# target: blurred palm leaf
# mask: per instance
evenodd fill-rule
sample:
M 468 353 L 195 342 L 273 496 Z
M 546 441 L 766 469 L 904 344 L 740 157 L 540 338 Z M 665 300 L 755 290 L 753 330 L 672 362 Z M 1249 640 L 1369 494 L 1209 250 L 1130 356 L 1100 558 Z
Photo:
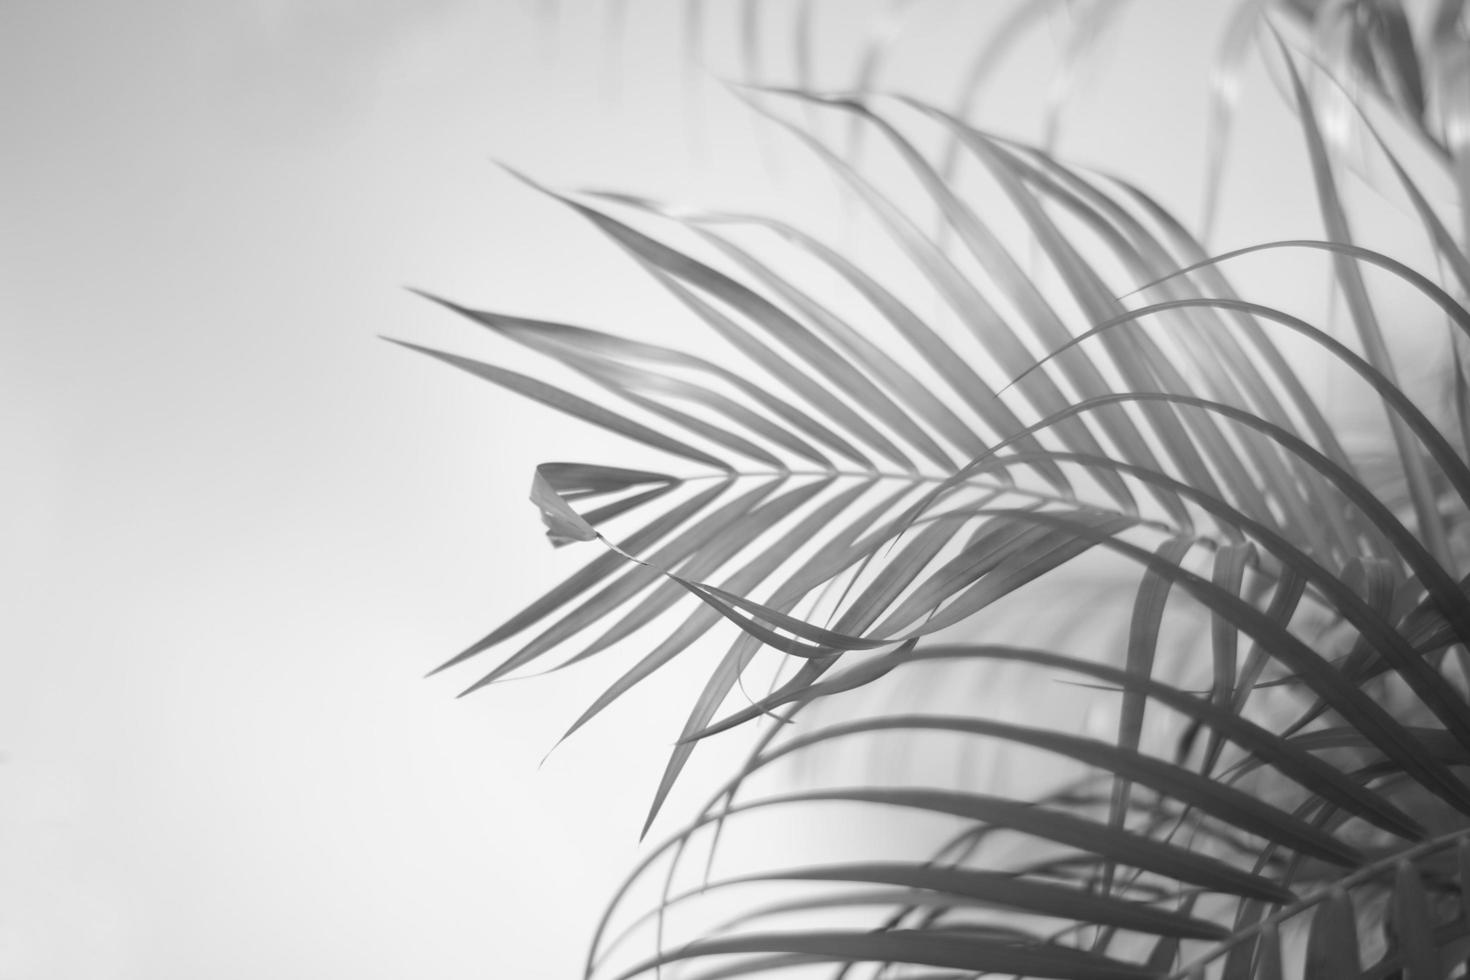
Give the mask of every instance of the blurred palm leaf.
M 955 114 L 912 99 L 876 101 L 869 91 L 756 90 L 749 98 L 809 150 L 853 199 L 892 260 L 878 264 L 773 217 L 676 208 L 626 193 L 555 194 L 669 291 L 713 342 L 680 349 L 439 300 L 454 313 L 553 360 L 598 392 L 596 399 L 458 354 L 426 354 L 668 456 L 667 468 L 558 463 L 539 468 L 531 494 L 554 543 L 596 542 L 600 555 L 438 669 L 457 667 L 537 628 L 541 631 L 470 685 L 475 690 L 563 652 L 556 668 L 604 654 L 646 629 L 659 637 L 571 726 L 578 729 L 726 620 L 741 628 L 690 709 L 649 813 L 650 824 L 701 739 L 766 720 L 749 759 L 681 831 L 648 855 L 615 898 L 589 952 L 588 973 L 622 978 L 696 960 L 708 978 L 830 967 L 828 975 L 1119 977 L 1282 977 L 1285 963 L 1305 977 L 1449 977 L 1470 954 L 1469 681 L 1460 660 L 1470 635 L 1470 601 L 1452 537 L 1470 517 L 1470 469 L 1424 394 L 1403 389 L 1365 275 L 1388 274 L 1445 316 L 1457 344 L 1470 335 L 1470 310 L 1433 280 L 1357 242 L 1335 185 L 1342 152 L 1325 133 L 1298 64 L 1286 68 L 1313 168 L 1327 238 L 1258 247 L 1326 252 L 1356 331 L 1357 350 L 1289 312 L 1237 297 L 1222 269 L 1236 254 L 1214 257 L 1142 190 L 977 129 Z M 1457 101 L 1435 85 L 1461 57 L 1458 6 L 1437 4 L 1430 32 L 1417 36 L 1396 2 L 1269 4 L 1314 29 L 1315 51 L 1343 51 L 1354 73 L 1454 159 Z M 933 784 L 830 784 L 772 795 L 753 790 L 772 770 L 849 740 L 894 743 L 915 733 L 1059 758 L 1079 779 L 1036 800 Z M 1107 737 L 1008 720 L 997 714 L 879 710 L 833 722 L 820 709 L 895 676 L 945 663 L 1010 666 L 1080 679 L 1117 706 Z M 1117 644 L 1097 635 L 1085 656 L 953 636 L 1011 595 L 1094 552 L 1126 583 L 1128 623 Z M 719 839 L 795 807 L 820 826 L 841 826 L 843 813 L 901 810 L 955 831 L 927 860 L 902 852 L 714 877 Z M 1402 499 L 1358 466 L 1276 339 L 1288 331 L 1312 342 L 1389 418 Z M 794 106 L 809 120 L 832 112 L 875 140 L 917 188 L 908 198 L 788 117 Z M 1455 237 L 1381 140 L 1383 156 L 1461 289 L 1470 265 Z M 614 930 L 611 917 L 648 881 L 661 889 L 654 911 Z M 718 900 L 753 884 L 784 890 L 781 901 L 720 907 Z M 713 923 L 671 942 L 672 921 L 712 906 Z M 1033 644 L 1084 609 L 1030 616 Z M 759 676 L 770 691 L 732 710 L 735 691 Z M 989 196 L 959 189 L 961 165 L 986 179 Z M 689 855 L 708 837 L 704 876 L 691 883 Z M 1228 98 L 1217 95 L 1216 138 L 1228 127 Z M 1042 265 L 1029 269 L 1016 255 L 1034 247 Z M 771 656 L 791 674 L 756 670 Z M 1202 642 L 1179 638 L 1182 615 Z

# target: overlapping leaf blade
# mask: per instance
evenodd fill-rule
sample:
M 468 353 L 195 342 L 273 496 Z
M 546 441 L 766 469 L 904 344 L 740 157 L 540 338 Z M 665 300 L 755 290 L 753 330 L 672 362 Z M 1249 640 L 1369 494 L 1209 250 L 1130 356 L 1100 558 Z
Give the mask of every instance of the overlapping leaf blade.
M 797 130 L 964 329 L 1016 382 L 996 391 L 876 272 L 779 220 L 668 209 L 638 197 L 602 198 L 680 222 L 710 256 L 674 246 L 581 199 L 557 194 L 647 270 L 726 348 L 709 358 L 588 329 L 449 306 L 506 338 L 552 358 L 627 407 L 617 409 L 482 361 L 425 350 L 456 367 L 702 468 L 699 474 L 555 463 L 539 472 L 533 496 L 554 538 L 611 549 L 445 666 L 455 665 L 565 610 L 564 616 L 475 685 L 501 678 L 602 625 L 568 663 L 603 653 L 652 626 L 689 594 L 702 603 L 645 653 L 572 726 L 577 728 L 726 619 L 743 629 L 690 711 L 655 798 L 651 821 L 700 738 L 781 711 L 747 765 L 673 842 L 769 807 L 840 803 L 956 817 L 975 846 L 999 829 L 1069 849 L 1004 873 L 937 862 L 808 866 L 726 880 L 903 886 L 852 900 L 896 908 L 878 930 L 744 932 L 753 915 L 708 938 L 661 949 L 619 977 L 694 958 L 745 956 L 702 975 L 736 976 L 820 963 L 900 963 L 1045 976 L 1158 976 L 1179 961 L 1193 978 L 1220 954 L 1183 958 L 1178 940 L 1222 938 L 1193 915 L 1203 896 L 1236 914 L 1224 975 L 1280 977 L 1282 945 L 1271 909 L 1317 909 L 1306 956 L 1308 977 L 1360 974 L 1353 890 L 1299 897 L 1306 874 L 1327 881 L 1373 856 L 1338 835 L 1349 824 L 1388 833 L 1387 849 L 1409 846 L 1426 831 L 1397 795 L 1404 785 L 1426 790 L 1450 809 L 1470 810 L 1470 793 L 1456 769 L 1470 740 L 1470 708 L 1432 654 L 1470 639 L 1470 602 L 1448 555 L 1436 486 L 1470 497 L 1470 469 L 1415 397 L 1400 390 L 1359 266 L 1394 263 L 1352 242 L 1326 139 L 1293 64 L 1287 64 L 1329 234 L 1326 244 L 1365 354 L 1282 312 L 1241 300 L 1185 230 L 1139 190 L 1093 178 L 908 100 L 983 168 L 1024 223 L 1085 324 L 1067 323 L 953 182 L 859 87 L 855 96 L 794 92 L 807 112 L 828 106 L 881 133 L 942 219 L 935 239 L 855 163 Z M 1062 753 L 1119 785 L 1069 809 L 942 789 L 856 787 L 738 800 L 746 777 L 818 734 L 772 742 L 804 706 L 860 687 L 914 662 L 988 657 L 1078 673 L 1115 688 L 1121 708 L 1113 743 L 975 718 L 871 718 L 847 726 L 845 734 L 944 730 Z M 1093 548 L 1143 568 L 1127 643 L 1091 663 L 1050 653 L 934 645 L 931 638 Z M 1333 430 L 1269 338 L 1280 327 L 1307 334 L 1359 375 L 1389 412 L 1417 513 L 1410 527 L 1351 466 Z M 1321 18 L 1318 32 L 1389 101 L 1429 130 L 1439 61 L 1413 37 L 1398 3 L 1354 3 Z M 759 225 L 822 266 L 907 346 L 899 358 L 738 234 Z M 1412 975 L 1439 975 L 1424 881 L 1408 860 L 1399 863 L 1389 907 Z M 1202 625 L 1197 653 L 1211 666 L 1205 691 L 1192 694 L 1158 680 L 1165 609 L 1176 591 Z M 951 914 L 975 906 L 1097 923 L 1095 939 L 1040 940 Z M 1143 752 L 1144 711 L 1169 710 L 1209 736 L 1200 769 L 1190 769 L 1188 738 L 1172 762 Z M 745 708 L 719 716 L 763 644 L 801 659 L 797 673 Z M 1249 719 L 1265 683 L 1306 697 L 1293 722 L 1272 728 Z M 1303 609 L 1353 631 L 1341 658 L 1327 655 L 1297 621 Z M 1372 681 L 1401 683 L 1427 726 L 1407 723 L 1374 701 Z M 1283 808 L 1256 798 L 1237 781 L 1269 770 L 1294 784 Z M 1464 254 L 1442 222 L 1425 220 L 1432 242 L 1464 285 Z M 1165 937 L 1126 962 L 1110 957 L 1118 929 Z M 1470 317 L 1443 289 L 1402 275 L 1466 330 Z M 989 278 L 980 284 L 944 250 L 951 235 Z M 785 911 L 837 908 L 849 895 L 787 902 Z M 613 528 L 650 508 L 660 513 L 626 537 Z M 1166 338 L 1130 326 L 1148 317 L 1166 320 Z M 1397 168 L 1421 217 L 1434 209 Z M 759 33 L 757 4 L 744 4 L 747 39 Z M 948 387 L 930 389 L 909 353 Z M 1149 306 L 1131 309 L 1129 289 L 1148 292 Z M 811 31 L 814 4 L 803 3 L 797 19 Z M 1195 549 L 1215 555 L 1201 575 Z

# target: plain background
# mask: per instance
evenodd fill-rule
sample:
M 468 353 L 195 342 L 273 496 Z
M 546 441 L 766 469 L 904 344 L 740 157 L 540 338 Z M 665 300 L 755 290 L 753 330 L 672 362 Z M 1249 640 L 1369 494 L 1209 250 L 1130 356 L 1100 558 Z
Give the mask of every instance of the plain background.
M 425 682 L 419 676 L 531 599 L 584 556 L 551 552 L 525 496 L 534 464 L 549 459 L 626 460 L 620 446 L 376 338 L 389 334 L 527 367 L 531 364 L 400 288 L 411 284 L 498 309 L 676 339 L 686 327 L 669 304 L 585 224 L 491 165 L 499 158 L 558 186 L 594 184 L 688 201 L 762 208 L 830 226 L 839 202 L 811 190 L 799 159 L 710 82 L 687 86 L 673 0 L 634 2 L 622 38 L 608 38 L 599 4 L 569 10 L 551 32 L 527 4 L 492 0 L 128 3 L 0 2 L 0 536 L 0 979 L 167 980 L 263 977 L 567 977 L 575 974 L 596 912 L 637 851 L 637 830 L 700 664 L 678 666 L 538 765 L 567 724 L 618 670 L 618 660 L 452 700 L 474 671 Z M 1139 1 L 1064 118 L 1062 151 L 1127 171 L 1175 207 L 1197 209 L 1207 63 L 1227 5 Z M 1257 70 L 1229 178 L 1222 243 L 1314 233 L 1289 119 Z M 1059 34 L 1051 31 L 1008 66 L 983 116 L 1000 131 L 1033 137 Z M 961 5 L 931 3 L 892 67 L 893 83 L 941 93 L 940 65 L 969 42 L 943 26 Z M 846 71 L 872 4 L 826 5 L 819 54 L 832 77 Z M 732 32 L 712 16 L 710 63 L 735 74 Z M 697 757 L 707 785 L 738 745 Z

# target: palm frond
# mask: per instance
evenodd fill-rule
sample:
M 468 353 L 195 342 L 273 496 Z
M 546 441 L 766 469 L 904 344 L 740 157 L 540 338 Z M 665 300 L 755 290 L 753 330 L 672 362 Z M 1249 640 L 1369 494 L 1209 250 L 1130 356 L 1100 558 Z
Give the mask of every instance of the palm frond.
M 531 491 L 552 542 L 601 549 L 586 565 L 438 669 L 456 668 L 540 627 L 467 689 L 481 689 L 561 653 L 556 669 L 651 642 L 568 728 L 569 736 L 726 623 L 739 628 L 688 710 L 649 810 L 646 834 L 701 741 L 745 725 L 757 729 L 749 758 L 684 826 L 646 856 L 615 897 L 589 951 L 587 975 L 626 978 L 694 960 L 710 979 L 824 967 L 840 978 L 906 965 L 938 978 L 998 973 L 1053 977 L 1444 977 L 1470 950 L 1469 676 L 1470 596 L 1452 534 L 1470 523 L 1470 466 L 1428 393 L 1407 390 L 1394 363 L 1392 326 L 1367 277 L 1385 275 L 1442 317 L 1455 344 L 1470 340 L 1470 309 L 1436 279 L 1366 245 L 1337 186 L 1344 159 L 1330 112 L 1282 38 L 1305 34 L 1320 70 L 1361 83 L 1446 158 L 1463 164 L 1463 100 L 1443 86 L 1465 63 L 1460 5 L 1441 2 L 1424 33 L 1397 1 L 1281 2 L 1243 6 L 1228 37 L 1208 130 L 1222 154 L 1252 18 L 1273 11 L 1286 83 L 1307 150 L 1325 237 L 1259 244 L 1216 256 L 1143 190 L 991 133 L 919 99 L 873 95 L 886 41 L 870 45 L 853 88 L 815 92 L 810 51 L 798 45 L 798 88 L 748 88 L 742 97 L 798 144 L 849 197 L 866 241 L 835 244 L 777 217 L 668 206 L 639 194 L 542 191 L 584 219 L 670 294 L 699 340 L 677 347 L 626 339 L 613 332 L 435 301 L 493 335 L 550 359 L 595 398 L 471 357 L 407 345 L 496 385 L 615 433 L 663 463 L 544 464 Z M 856 692 L 945 664 L 1010 666 L 1070 680 L 1109 706 L 1102 729 L 938 708 L 832 716 Z M 928 778 L 850 784 L 812 764 L 818 785 L 765 793 L 773 772 L 846 743 L 991 746 L 1050 761 L 1061 785 L 1030 800 Z M 983 641 L 987 615 L 1085 556 L 1128 584 L 1126 631 L 1072 653 Z M 775 817 L 824 829 L 895 811 L 948 834 L 924 859 L 892 846 L 855 857 L 725 872 L 728 840 Z M 1292 334 L 1313 347 L 1385 416 L 1406 498 L 1401 502 L 1359 464 L 1279 341 Z M 1225 273 L 1235 258 L 1268 252 L 1283 262 L 1311 252 L 1326 255 L 1355 331 L 1352 343 L 1292 312 L 1238 295 Z M 1361 117 L 1458 290 L 1470 284 L 1465 249 L 1365 115 Z M 747 76 L 762 81 L 760 6 L 745 3 Z M 621 929 L 613 921 L 646 886 L 661 896 Z M 813 123 L 846 122 L 847 148 L 833 149 Z M 1073 610 L 1033 612 L 1035 635 Z M 1206 213 L 1218 208 L 1218 171 L 1210 172 Z M 809 38 L 817 4 L 795 11 Z

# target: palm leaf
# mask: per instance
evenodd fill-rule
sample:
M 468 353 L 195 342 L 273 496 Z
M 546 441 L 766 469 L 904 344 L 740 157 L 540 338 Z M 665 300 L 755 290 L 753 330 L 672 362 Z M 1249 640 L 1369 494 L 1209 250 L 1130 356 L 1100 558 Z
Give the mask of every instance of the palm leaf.
M 651 641 L 568 729 L 569 736 L 728 621 L 739 629 L 689 709 L 649 809 L 648 830 L 701 740 L 742 725 L 763 726 L 746 761 L 686 825 L 640 862 L 614 900 L 589 952 L 588 973 L 624 978 L 696 959 L 710 979 L 829 965 L 843 979 L 860 965 L 921 967 L 937 978 L 996 972 L 1059 977 L 1281 977 L 1285 929 L 1308 930 L 1301 967 L 1308 976 L 1444 976 L 1465 947 L 1470 706 L 1445 664 L 1470 641 L 1470 601 L 1446 535 L 1470 507 L 1470 467 L 1420 395 L 1402 390 L 1364 267 L 1383 269 L 1444 313 L 1457 344 L 1470 337 L 1470 312 L 1439 283 L 1357 240 L 1336 181 L 1344 161 L 1290 56 L 1284 70 L 1310 160 L 1326 240 L 1273 243 L 1214 257 L 1142 189 L 1082 171 L 911 98 L 880 102 L 871 95 L 892 40 L 873 37 L 850 90 L 816 93 L 809 40 L 819 17 L 810 1 L 797 8 L 799 89 L 762 89 L 745 96 L 812 154 L 906 271 L 871 263 L 778 218 L 669 207 L 639 195 L 546 193 L 587 221 L 673 297 L 701 344 L 688 350 L 625 339 L 613 332 L 434 302 L 570 372 L 588 396 L 483 360 L 405 344 L 470 374 L 614 433 L 661 461 L 544 464 L 531 491 L 552 542 L 605 549 L 577 572 L 440 668 L 455 667 L 539 626 L 540 632 L 474 682 L 471 691 L 562 654 L 554 669 Z M 1438 7 L 1434 43 L 1418 37 L 1398 2 L 1281 0 L 1331 72 L 1350 72 L 1451 160 L 1465 155 L 1445 79 L 1456 77 L 1459 13 Z M 1002 663 L 1083 679 L 1117 705 L 1109 738 L 970 715 L 882 712 L 812 729 L 807 712 L 905 670 L 943 663 Z M 755 796 L 748 789 L 775 765 L 848 738 L 886 743 L 916 736 L 990 742 L 1066 760 L 1089 782 L 1028 802 L 962 785 L 833 785 Z M 1006 598 L 1087 553 L 1134 581 L 1127 635 L 1078 655 L 994 644 L 941 642 Z M 720 837 L 789 811 L 822 828 L 854 811 L 904 813 L 954 830 L 929 861 L 884 856 L 715 875 Z M 1413 514 L 1403 513 L 1352 464 L 1335 429 L 1274 341 L 1283 330 L 1303 336 L 1352 373 L 1388 419 Z M 1235 256 L 1266 249 L 1326 252 L 1362 353 L 1310 322 L 1235 294 L 1221 267 Z M 1459 288 L 1470 281 L 1462 245 L 1369 126 Z M 722 917 L 713 932 L 672 939 L 679 915 L 754 886 L 796 893 Z M 609 918 L 664 861 L 661 901 L 616 937 Z M 762 6 L 741 4 L 746 78 L 770 76 L 760 48 Z M 907 199 L 855 151 L 866 132 L 912 182 Z M 1372 963 L 1358 916 L 1384 907 L 1391 940 Z M 1224 147 L 1233 74 L 1227 65 L 1218 86 L 1210 138 Z M 847 150 L 832 150 L 812 127 L 833 112 L 850 125 Z M 801 915 L 881 915 L 866 928 L 810 927 Z M 695 840 L 711 837 L 702 886 L 681 883 Z M 1192 652 L 1204 669 L 1200 691 L 1163 678 Z M 975 198 L 957 182 L 957 161 L 973 164 L 994 195 Z M 768 693 L 729 707 L 759 664 L 770 669 Z M 1239 16 L 1227 58 L 1241 60 L 1255 9 Z M 1198 624 L 1197 642 L 1176 641 L 1164 625 L 1177 615 Z M 1209 212 L 1218 206 L 1219 171 L 1207 176 Z M 1147 737 L 1156 714 L 1176 739 Z M 1018 219 L 1026 234 L 1011 241 L 997 229 Z M 652 927 L 652 952 L 632 947 Z M 1024 842 L 1013 859 L 996 841 Z M 1041 271 L 1016 258 L 1031 248 Z

